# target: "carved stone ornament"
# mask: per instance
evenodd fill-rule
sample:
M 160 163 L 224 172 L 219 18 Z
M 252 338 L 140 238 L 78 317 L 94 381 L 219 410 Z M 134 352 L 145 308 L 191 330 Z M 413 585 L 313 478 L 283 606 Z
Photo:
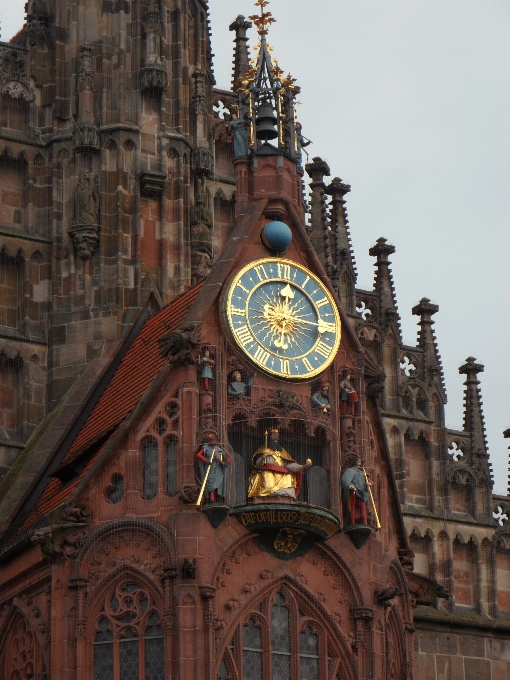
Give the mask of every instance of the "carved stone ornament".
M 2 94 L 7 94 L 16 99 L 24 99 L 29 102 L 34 99 L 35 95 L 32 90 L 27 73 L 27 64 L 25 54 L 13 49 L 6 49 L 3 54 L 1 75 L 3 83 L 2 88 Z
M 161 356 L 166 356 L 169 363 L 179 365 L 195 365 L 195 360 L 191 352 L 200 344 L 199 331 L 198 327 L 193 325 L 185 325 L 161 338 L 158 343 Z
M 83 260 L 87 260 L 91 258 L 97 250 L 99 243 L 99 237 L 98 230 L 91 227 L 82 226 L 78 226 L 68 231 L 78 256 Z
M 100 148 L 100 135 L 98 127 L 96 125 L 89 123 L 85 123 L 81 124 L 77 124 L 74 129 L 74 142 L 76 149 L 85 148 L 98 151 Z
M 187 559 L 189 558 L 184 558 L 182 566 L 181 573 L 183 579 L 196 579 L 196 562 L 198 561 L 194 557 L 193 560 Z
M 205 81 L 206 77 L 205 71 L 200 70 L 196 70 L 192 76 L 194 78 L 195 82 L 194 92 L 192 100 L 192 110 L 194 115 L 197 116 L 201 114 L 205 115 L 209 115 L 209 111 L 210 107 L 208 106 Z
M 48 22 L 49 14 L 46 0 L 34 0 L 31 2 L 27 3 L 27 19 L 26 30 L 29 46 L 34 47 L 41 42 L 45 42 L 50 46 L 52 43 L 51 36 L 48 30 Z
M 212 153 L 208 147 L 197 147 L 191 151 L 191 169 L 198 174 L 208 175 L 214 171 L 214 159 Z
M 168 82 L 168 74 L 166 68 L 162 66 L 153 65 L 145 67 L 140 70 L 140 89 L 143 91 L 152 91 L 156 93 L 162 92 L 167 88 Z
M 96 227 L 99 222 L 99 196 L 96 184 L 96 178 L 90 173 L 84 170 L 80 175 L 76 189 L 75 216 L 74 225 L 83 225 Z
M 86 504 L 78 501 L 70 501 L 63 506 L 61 517 L 64 522 L 86 523 L 90 521 L 91 513 Z
M 92 46 L 86 43 L 80 47 L 80 60 L 78 76 L 78 87 L 79 91 L 93 91 L 94 89 L 93 82 L 94 74 L 92 66 Z

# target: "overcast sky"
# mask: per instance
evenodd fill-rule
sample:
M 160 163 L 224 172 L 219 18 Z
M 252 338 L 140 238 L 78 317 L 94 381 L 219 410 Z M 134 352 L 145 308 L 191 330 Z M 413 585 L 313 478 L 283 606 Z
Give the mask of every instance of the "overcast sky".
M 372 288 L 373 262 L 367 251 L 381 235 L 397 246 L 392 265 L 405 343 L 415 345 L 417 325 L 410 309 L 425 295 L 440 306 L 435 329 L 444 366 L 448 399 L 446 420 L 449 427 L 462 428 L 463 380 L 457 369 L 470 354 L 486 366 L 480 377 L 490 452 L 495 474 L 495 493 L 507 493 L 507 442 L 501 434 L 510 424 L 509 298 L 510 216 L 510 2 L 504 0 L 271 0 L 269 8 L 278 22 L 271 27 L 268 40 L 283 69 L 291 72 L 302 89 L 298 111 L 304 134 L 315 142 L 306 150 L 327 160 L 333 174 L 353 186 L 347 203 L 360 287 Z M 253 14 L 253 0 L 210 0 L 215 71 L 218 87 L 230 87 L 233 35 L 227 27 L 238 14 Z M 8 40 L 22 25 L 24 0 L 2 4 L 2 40 Z M 257 41 L 255 31 L 250 30 L 252 45 Z

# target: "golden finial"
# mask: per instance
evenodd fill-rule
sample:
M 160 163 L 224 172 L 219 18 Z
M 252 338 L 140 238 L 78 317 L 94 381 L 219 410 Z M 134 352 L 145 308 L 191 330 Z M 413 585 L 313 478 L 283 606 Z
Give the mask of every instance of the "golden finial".
M 256 7 L 260 7 L 260 15 L 252 15 L 248 17 L 257 27 L 257 31 L 260 36 L 268 34 L 268 27 L 276 21 L 272 16 L 272 12 L 264 12 L 264 8 L 269 4 L 269 0 L 256 0 L 255 5 Z

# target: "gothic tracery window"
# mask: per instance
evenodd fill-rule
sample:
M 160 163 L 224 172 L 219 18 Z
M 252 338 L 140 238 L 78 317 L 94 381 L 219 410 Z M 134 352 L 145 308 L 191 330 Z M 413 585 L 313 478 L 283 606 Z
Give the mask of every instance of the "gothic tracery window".
M 324 629 L 318 621 L 303 613 L 291 593 L 283 588 L 272 593 L 248 614 L 235 632 L 225 653 L 218 672 L 218 680 L 290 680 L 296 678 L 300 680 L 326 680 L 333 653 L 331 644 L 328 640 Z
M 106 599 L 96 623 L 93 641 L 94 680 L 164 680 L 164 636 L 159 614 L 151 597 L 136 583 L 128 583 L 117 587 L 113 593 Z
M 47 680 L 47 674 L 44 659 L 34 633 L 26 618 L 18 613 L 8 627 L 8 633 L 4 648 L 0 657 L 0 674 L 8 680 Z

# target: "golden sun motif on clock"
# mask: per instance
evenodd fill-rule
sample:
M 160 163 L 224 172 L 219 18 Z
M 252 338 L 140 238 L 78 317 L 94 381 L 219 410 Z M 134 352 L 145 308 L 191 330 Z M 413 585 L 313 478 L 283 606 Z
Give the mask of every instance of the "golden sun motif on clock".
M 326 369 L 334 359 L 339 346 L 341 335 L 341 325 L 339 313 L 334 300 L 329 291 L 317 277 L 303 266 L 289 260 L 272 258 L 256 261 L 246 266 L 235 275 L 229 286 L 225 301 L 225 312 L 226 324 L 230 335 L 241 351 L 260 368 L 269 373 L 285 379 L 305 379 L 313 377 Z

